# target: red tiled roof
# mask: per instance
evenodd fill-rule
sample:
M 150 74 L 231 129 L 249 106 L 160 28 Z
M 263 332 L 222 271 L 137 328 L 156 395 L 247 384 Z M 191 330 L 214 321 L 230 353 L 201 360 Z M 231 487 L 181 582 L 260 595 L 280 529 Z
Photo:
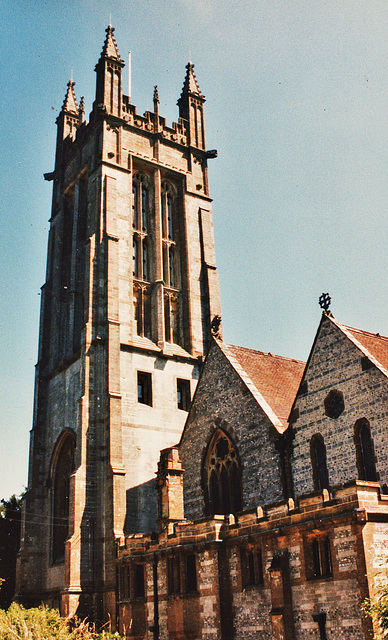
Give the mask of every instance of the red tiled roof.
M 365 350 L 374 358 L 379 362 L 384 369 L 388 370 L 388 337 L 383 336 L 344 325 L 340 325 L 348 332 L 349 332 L 354 339 L 358 341 Z
M 281 422 L 283 426 L 287 426 L 287 421 L 290 411 L 301 381 L 305 366 L 304 362 L 297 360 L 274 355 L 242 347 L 231 345 L 226 346 L 244 370 L 259 392 Z

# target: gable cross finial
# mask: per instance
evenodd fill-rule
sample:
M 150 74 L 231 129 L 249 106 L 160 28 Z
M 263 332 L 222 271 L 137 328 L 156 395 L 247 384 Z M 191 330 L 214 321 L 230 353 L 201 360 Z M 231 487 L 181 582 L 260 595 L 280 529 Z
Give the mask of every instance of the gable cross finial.
M 329 310 L 331 302 L 331 298 L 329 294 L 330 293 L 322 293 L 320 297 L 319 298 L 319 304 L 322 309 L 326 312 Z

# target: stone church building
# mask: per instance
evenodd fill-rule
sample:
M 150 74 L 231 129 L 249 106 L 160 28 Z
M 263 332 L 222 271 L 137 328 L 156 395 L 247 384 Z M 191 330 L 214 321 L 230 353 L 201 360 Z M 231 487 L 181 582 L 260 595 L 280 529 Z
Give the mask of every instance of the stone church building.
M 44 177 L 53 183 L 46 280 L 43 286 L 28 487 L 23 503 L 22 544 L 18 564 L 17 599 L 26 604 L 49 603 L 66 615 L 75 614 L 113 623 L 130 640 L 298 640 L 334 638 L 364 640 L 370 637 L 371 626 L 361 613 L 361 601 L 375 591 L 386 567 L 388 551 L 388 338 L 340 324 L 326 306 L 307 363 L 223 343 L 207 165 L 218 153 L 206 148 L 203 94 L 189 62 L 178 102 L 179 118 L 170 128 L 159 112 L 158 89 L 154 87 L 153 110 L 141 115 L 122 90 L 123 63 L 110 25 L 96 70 L 96 95 L 88 122 L 71 80 L 57 121 L 55 169 Z

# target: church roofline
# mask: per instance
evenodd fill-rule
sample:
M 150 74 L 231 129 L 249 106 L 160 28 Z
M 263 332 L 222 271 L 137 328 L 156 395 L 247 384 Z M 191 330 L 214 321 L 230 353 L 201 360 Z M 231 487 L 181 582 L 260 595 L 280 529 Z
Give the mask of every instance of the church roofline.
M 260 391 L 250 375 L 249 375 L 233 350 L 241 350 L 242 354 L 246 353 L 253 354 L 259 357 L 263 357 L 274 362 L 283 363 L 293 363 L 304 366 L 304 362 L 294 359 L 254 350 L 243 347 L 238 347 L 226 344 L 217 339 L 218 346 L 249 390 L 261 408 L 278 432 L 281 434 L 287 429 L 287 414 L 283 416 L 276 412 Z
M 353 334 L 353 332 L 362 336 L 373 338 L 377 338 L 382 341 L 387 342 L 387 357 L 388 355 L 388 337 L 383 336 L 345 325 L 339 322 L 333 315 L 331 311 L 323 311 L 320 322 L 317 329 L 312 346 L 309 353 L 299 387 L 300 388 L 304 381 L 321 329 L 323 322 L 329 321 L 341 331 L 356 348 L 374 364 L 376 368 L 382 372 L 385 377 L 388 377 L 388 371 L 380 362 Z M 294 399 L 288 419 L 289 425 L 292 425 L 291 417 L 298 398 L 298 392 L 297 392 Z
M 368 357 L 371 362 L 388 378 L 388 369 L 384 367 L 378 358 L 373 354 L 371 350 L 366 347 L 360 340 L 356 338 L 354 334 L 371 339 L 376 339 L 381 343 L 386 342 L 387 357 L 388 359 L 388 337 L 383 336 L 352 327 L 343 324 L 336 320 L 332 314 L 325 314 L 330 321 L 342 331 L 342 332 L 364 355 Z

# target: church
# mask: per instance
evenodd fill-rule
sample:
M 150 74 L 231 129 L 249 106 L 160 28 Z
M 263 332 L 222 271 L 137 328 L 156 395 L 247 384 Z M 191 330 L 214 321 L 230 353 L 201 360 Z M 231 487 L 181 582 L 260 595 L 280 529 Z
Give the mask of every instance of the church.
M 63 616 L 74 614 L 110 624 L 129 640 L 289 640 L 326 639 L 365 640 L 371 636 L 371 623 L 361 614 L 361 601 L 375 593 L 387 567 L 388 545 L 388 338 L 344 325 L 331 314 L 329 295 L 321 295 L 322 317 L 307 363 L 224 343 L 207 165 L 218 153 L 206 148 L 204 98 L 190 61 L 186 67 L 177 120 L 170 127 L 159 113 L 158 87 L 154 87 L 153 110 L 140 115 L 122 88 L 123 62 L 110 24 L 96 70 L 96 95 L 87 121 L 83 97 L 78 101 L 71 80 L 57 121 L 57 140 L 54 170 L 44 175 L 53 185 L 46 277 L 42 290 L 38 361 L 36 367 L 34 415 L 31 433 L 28 489 L 23 500 L 22 542 L 18 562 L 16 599 L 29 606 L 43 602 L 59 608 Z

